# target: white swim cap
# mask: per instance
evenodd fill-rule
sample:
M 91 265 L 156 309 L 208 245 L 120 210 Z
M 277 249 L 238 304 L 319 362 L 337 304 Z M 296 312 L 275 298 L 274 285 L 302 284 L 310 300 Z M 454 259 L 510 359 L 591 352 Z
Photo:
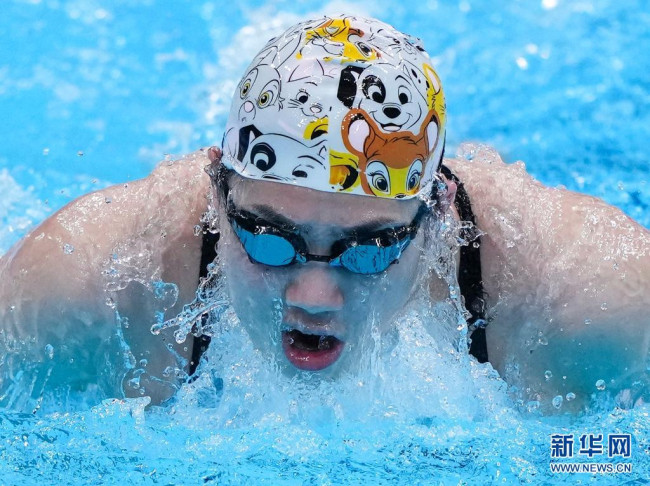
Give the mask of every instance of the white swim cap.
M 301 22 L 267 43 L 254 59 L 236 89 L 223 142 L 223 163 L 244 177 L 285 183 L 331 192 L 341 192 L 389 198 L 410 198 L 429 190 L 441 163 L 445 136 L 445 102 L 441 84 L 420 41 L 376 20 L 350 16 L 339 16 Z

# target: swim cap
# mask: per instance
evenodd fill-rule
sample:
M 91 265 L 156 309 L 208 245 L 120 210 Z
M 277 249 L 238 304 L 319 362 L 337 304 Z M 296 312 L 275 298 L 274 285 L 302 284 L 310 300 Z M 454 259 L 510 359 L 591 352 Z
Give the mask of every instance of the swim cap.
M 253 60 L 237 87 L 230 112 L 223 143 L 223 163 L 244 177 L 286 183 L 328 192 L 340 192 L 388 198 L 410 198 L 429 190 L 441 163 L 445 136 L 445 103 L 441 84 L 419 39 L 409 36 L 378 20 L 349 16 L 339 16 L 301 22 L 267 43 Z

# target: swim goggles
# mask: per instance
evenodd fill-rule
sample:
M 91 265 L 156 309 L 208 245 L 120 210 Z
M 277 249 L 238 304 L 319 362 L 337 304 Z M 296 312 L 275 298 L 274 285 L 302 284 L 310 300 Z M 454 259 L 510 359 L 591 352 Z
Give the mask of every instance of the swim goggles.
M 332 254 L 328 256 L 308 253 L 306 242 L 298 232 L 295 226 L 272 223 L 246 211 L 232 209 L 226 212 L 228 219 L 234 231 L 252 262 L 275 267 L 280 267 L 312 261 L 323 262 L 335 267 L 342 267 L 351 272 L 365 275 L 383 272 L 392 264 L 397 262 L 403 252 L 415 236 L 422 219 L 427 210 L 427 206 L 422 204 L 410 225 L 357 234 L 335 242 L 332 246 Z

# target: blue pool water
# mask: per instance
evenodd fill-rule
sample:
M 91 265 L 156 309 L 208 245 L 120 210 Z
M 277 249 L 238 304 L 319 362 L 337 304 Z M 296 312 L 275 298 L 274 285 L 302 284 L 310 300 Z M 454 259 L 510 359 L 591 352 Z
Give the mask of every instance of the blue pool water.
M 450 154 L 465 140 L 490 143 L 509 161 L 524 160 L 529 171 L 547 185 L 560 185 L 601 197 L 650 228 L 650 172 L 646 147 L 650 134 L 650 14 L 644 0 L 625 2 L 548 0 L 500 2 L 426 0 L 408 3 L 377 0 L 370 7 L 354 2 L 332 2 L 316 9 L 311 2 L 265 1 L 231 2 L 190 1 L 10 0 L 3 3 L 0 42 L 0 250 L 4 252 L 38 222 L 81 193 L 144 176 L 166 155 L 179 155 L 220 140 L 232 90 L 250 57 L 267 39 L 304 16 L 344 11 L 370 14 L 422 38 L 445 85 L 449 118 L 447 134 Z M 650 478 L 650 422 L 648 406 L 630 411 L 612 410 L 606 403 L 585 416 L 543 418 L 511 403 L 504 384 L 490 369 L 463 358 L 426 354 L 392 370 L 365 369 L 366 382 L 350 376 L 339 384 L 289 382 L 261 366 L 226 360 L 219 379 L 233 378 L 226 396 L 209 373 L 181 391 L 174 406 L 145 412 L 143 399 L 101 403 L 61 412 L 45 407 L 34 415 L 0 410 L 0 484 L 482 484 L 553 483 L 568 480 L 569 476 L 549 473 L 550 434 L 632 433 L 632 473 L 616 476 L 584 475 L 572 477 L 588 484 L 634 484 Z M 417 374 L 425 362 L 433 369 L 445 369 L 424 385 Z M 234 332 L 230 338 L 246 349 L 246 339 Z M 406 323 L 411 336 L 418 333 L 418 323 Z

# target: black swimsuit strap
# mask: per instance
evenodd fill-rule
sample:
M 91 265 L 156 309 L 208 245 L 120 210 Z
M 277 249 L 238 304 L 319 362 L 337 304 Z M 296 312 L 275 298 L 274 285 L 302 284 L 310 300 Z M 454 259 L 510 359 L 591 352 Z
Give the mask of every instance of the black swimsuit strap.
M 476 237 L 471 244 L 461 247 L 458 280 L 461 294 L 464 299 L 466 308 L 471 314 L 468 323 L 471 333 L 471 343 L 469 351 L 478 361 L 482 363 L 488 360 L 485 330 L 483 325 L 476 326 L 477 321 L 485 322 L 485 307 L 480 258 L 480 237 Z M 455 182 L 457 186 L 455 205 L 462 221 L 469 221 L 475 224 L 475 219 L 468 195 L 463 184 L 446 166 L 442 165 L 440 170 L 446 178 Z M 200 268 L 200 278 L 206 278 L 208 273 L 207 267 L 217 257 L 216 246 L 219 236 L 206 230 L 203 234 Z M 201 357 L 210 343 L 210 336 L 203 335 L 199 337 L 195 337 L 193 347 L 189 373 L 191 377 L 195 372 Z
M 461 294 L 464 299 L 466 308 L 472 314 L 468 321 L 468 325 L 471 332 L 471 343 L 469 351 L 481 364 L 488 361 L 487 347 L 485 331 L 485 295 L 482 280 L 480 256 L 480 237 L 474 237 L 470 244 L 460 247 L 460 258 L 458 280 Z M 448 167 L 442 165 L 440 171 L 446 178 L 453 181 L 457 186 L 455 205 L 461 221 L 470 221 L 474 226 L 476 223 L 467 192 L 463 184 L 458 178 Z
M 219 233 L 213 233 L 206 230 L 203 234 L 201 253 L 200 269 L 199 280 L 208 276 L 208 265 L 214 261 L 217 255 L 216 249 L 219 238 Z M 189 370 L 189 376 L 193 376 L 200 361 L 201 357 L 208 347 L 211 340 L 206 334 L 199 337 L 194 337 L 193 343 L 192 354 Z M 201 318 L 204 322 L 207 318 L 206 314 Z

